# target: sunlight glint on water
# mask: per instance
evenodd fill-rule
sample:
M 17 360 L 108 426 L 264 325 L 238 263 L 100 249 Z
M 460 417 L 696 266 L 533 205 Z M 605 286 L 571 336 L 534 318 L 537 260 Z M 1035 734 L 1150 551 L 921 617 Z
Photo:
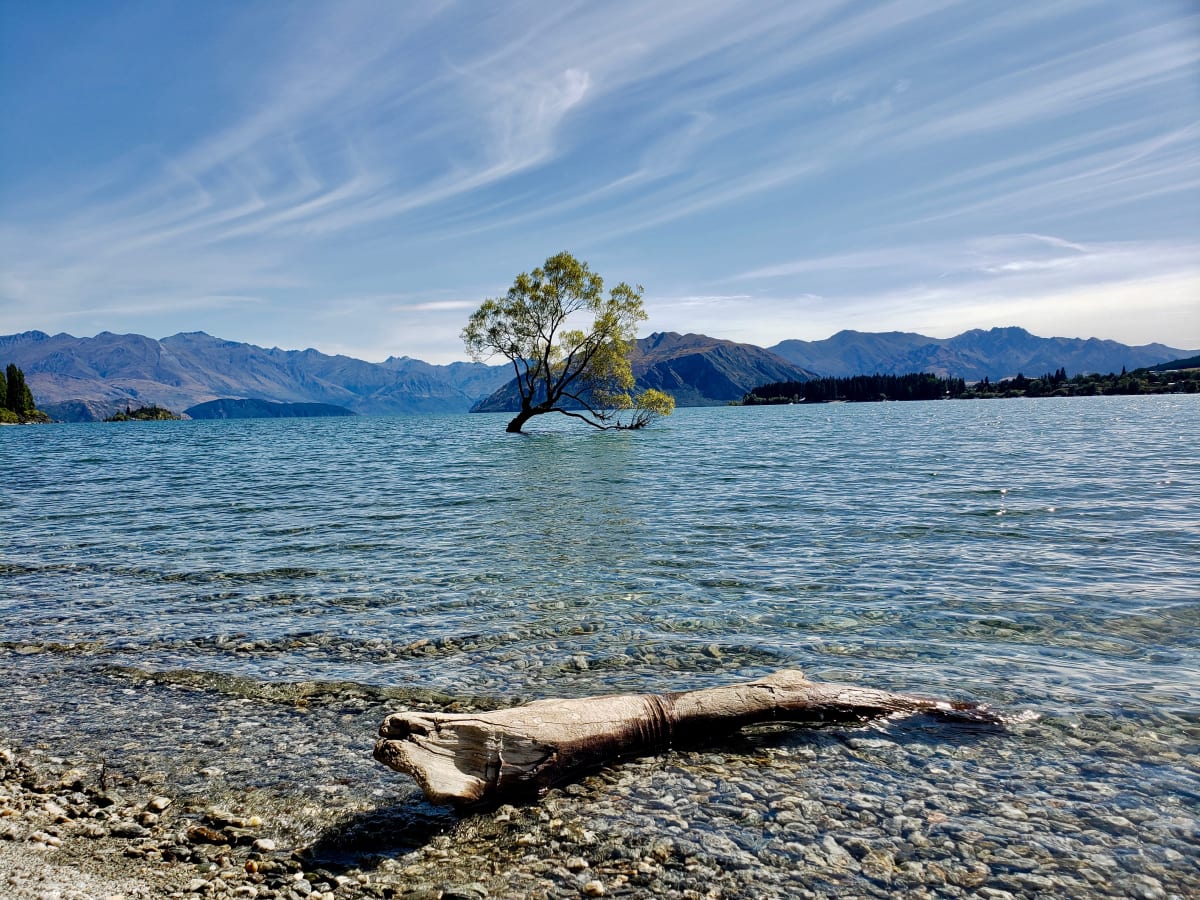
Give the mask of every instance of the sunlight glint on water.
M 155 423 L 3 430 L 4 452 L 24 488 L 3 499 L 10 528 L 0 612 L 6 641 L 84 646 L 110 664 L 237 673 L 263 679 L 346 679 L 372 684 L 417 683 L 462 693 L 536 692 L 547 668 L 566 671 L 569 691 L 690 685 L 714 670 L 749 675 L 792 664 L 821 677 L 923 686 L 1000 701 L 1069 710 L 1162 703 L 1195 712 L 1200 465 L 1188 436 L 1200 432 L 1200 406 L 1186 397 L 685 410 L 644 433 L 597 433 L 558 421 L 535 420 L 530 436 L 506 436 L 499 417 Z M 437 645 L 436 664 L 410 648 L 424 640 Z

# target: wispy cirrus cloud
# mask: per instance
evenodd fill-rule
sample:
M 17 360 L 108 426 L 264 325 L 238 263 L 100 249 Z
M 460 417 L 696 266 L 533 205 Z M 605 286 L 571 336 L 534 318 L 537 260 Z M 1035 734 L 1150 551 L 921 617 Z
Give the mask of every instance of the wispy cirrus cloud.
M 1072 0 L 996 8 L 943 0 L 898 0 L 869 7 L 844 1 L 739 3 L 706 0 L 698 3 L 567 5 L 529 2 L 491 11 L 449 4 L 315 3 L 300 18 L 269 8 L 236 8 L 200 36 L 159 32 L 170 16 L 146 20 L 147 41 L 199 41 L 180 82 L 212 86 L 189 93 L 169 78 L 146 88 L 161 109 L 190 102 L 189 114 L 137 120 L 142 129 L 105 136 L 121 153 L 55 164 L 61 145 L 32 133 L 26 156 L 3 157 L 17 174 L 0 192 L 0 331 L 56 322 L 135 328 L 138 321 L 260 335 L 286 315 L 290 334 L 305 335 L 305 319 L 323 323 L 301 342 L 349 346 L 393 316 L 404 323 L 387 338 L 410 342 L 421 328 L 441 336 L 440 357 L 454 355 L 467 299 L 500 293 L 513 275 L 563 247 L 605 262 L 605 275 L 646 284 L 653 325 L 698 316 L 688 330 L 774 334 L 800 325 L 822 298 L 839 297 L 846 315 L 943 304 L 981 316 L 1007 315 L 1022 294 L 1077 311 L 1079 291 L 1118 294 L 1157 276 L 1185 286 L 1194 271 L 1183 258 L 1200 255 L 1200 13 L 1165 2 L 1123 7 Z M 40 99 L 9 78 L 0 98 L 33 104 Z M 1200 322 L 1183 312 L 1184 330 L 1200 345 Z M 101 91 L 94 103 L 125 102 Z M 258 56 L 227 51 L 261 46 Z
M 836 318 L 838 328 L 922 330 L 935 336 L 948 336 L 983 323 L 1022 325 L 1039 333 L 1110 337 L 1121 333 L 1130 343 L 1178 342 L 1179 327 L 1193 327 L 1200 290 L 1200 260 L 1190 242 L 1152 241 L 1083 243 L 1058 236 L 1031 233 L 1003 234 L 912 245 L 898 245 L 821 257 L 810 257 L 742 273 L 734 283 L 774 285 L 761 290 L 792 310 L 800 337 L 823 337 Z M 800 295 L 790 292 L 798 284 L 812 289 Z

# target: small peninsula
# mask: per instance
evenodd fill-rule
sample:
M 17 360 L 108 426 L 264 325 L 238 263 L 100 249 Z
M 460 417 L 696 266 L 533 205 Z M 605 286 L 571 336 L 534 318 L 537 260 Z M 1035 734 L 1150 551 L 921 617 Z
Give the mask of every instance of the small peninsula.
M 127 403 L 126 410 L 118 412 L 106 418 L 104 422 L 149 421 L 179 421 L 182 417 L 168 409 L 155 405 L 143 406 L 133 409 Z

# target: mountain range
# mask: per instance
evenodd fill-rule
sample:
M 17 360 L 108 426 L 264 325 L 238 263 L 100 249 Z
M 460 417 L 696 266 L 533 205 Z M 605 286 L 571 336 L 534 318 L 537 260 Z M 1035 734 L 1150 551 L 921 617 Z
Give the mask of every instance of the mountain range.
M 343 356 L 330 356 L 311 349 L 303 351 L 272 349 L 214 338 L 202 332 L 177 334 L 158 341 L 141 335 L 102 333 L 90 339 L 34 331 L 0 338 L 0 364 L 15 363 L 23 370 L 40 408 L 61 421 L 98 420 L 127 404 L 154 403 L 177 411 L 215 399 L 255 399 L 286 403 L 319 403 L 345 407 L 359 414 L 386 415 L 467 411 L 471 405 L 503 384 L 510 373 L 501 367 L 462 362 L 441 366 L 405 357 L 392 357 L 378 364 Z
M 392 357 L 378 364 L 309 350 L 283 350 L 224 340 L 199 332 L 178 334 L 158 340 L 139 335 L 103 333 L 89 339 L 34 331 L 0 337 L 0 366 L 15 363 L 23 370 L 40 408 L 61 421 L 99 420 L 126 406 L 152 403 L 178 410 L 219 399 L 251 399 L 285 403 L 327 403 L 367 415 L 459 412 L 509 408 L 512 400 L 512 366 L 460 362 L 439 366 L 406 357 Z M 672 394 L 680 406 L 711 405 L 738 400 L 753 387 L 772 381 L 803 381 L 818 375 L 895 374 L 922 371 L 974 380 L 1024 374 L 1032 376 L 1065 367 L 1069 373 L 1116 371 L 1164 363 L 1197 353 L 1155 344 L 1133 347 L 1111 341 L 1037 337 L 1020 328 L 998 328 L 939 339 L 903 332 L 877 333 L 843 331 L 823 341 L 786 340 L 768 349 L 695 334 L 656 333 L 639 340 L 631 363 L 640 388 L 654 387 Z
M 920 334 L 900 332 L 874 333 L 842 331 L 822 341 L 786 340 L 768 349 L 791 363 L 835 378 L 866 374 L 902 374 L 926 372 L 973 381 L 987 377 L 993 381 L 1021 374 L 1032 377 L 1064 367 L 1069 374 L 1107 373 L 1168 362 L 1188 353 L 1159 343 L 1131 347 L 1111 340 L 1038 337 L 1019 327 L 970 330 L 949 339 L 931 338 Z

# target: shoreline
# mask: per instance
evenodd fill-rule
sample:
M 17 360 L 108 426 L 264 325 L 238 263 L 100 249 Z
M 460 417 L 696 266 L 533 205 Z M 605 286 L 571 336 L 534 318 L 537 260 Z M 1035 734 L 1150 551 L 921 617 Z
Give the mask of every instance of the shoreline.
M 585 828 L 574 801 L 588 792 L 575 784 L 535 805 L 502 807 L 461 819 L 449 813 L 376 808 L 304 842 L 275 838 L 282 830 L 268 818 L 176 800 L 157 779 L 112 777 L 39 749 L 26 752 L 0 746 L 0 892 L 14 900 L 150 900 L 154 898 L 280 898 L 284 900 L 330 900 L 397 897 L 424 900 L 500 897 L 659 896 L 692 900 L 744 895 L 735 878 L 746 862 L 732 868 L 733 879 L 688 854 L 669 838 L 647 847 L 644 854 Z M 241 808 L 255 793 L 249 789 L 234 808 Z
M 346 759 L 348 792 L 313 766 L 294 774 L 290 793 L 254 785 L 253 773 L 229 772 L 241 747 L 216 749 L 206 757 L 205 786 L 198 790 L 161 766 L 195 766 L 189 751 L 122 761 L 119 768 L 103 769 L 90 755 L 53 756 L 45 746 L 0 752 L 0 893 L 15 900 L 131 900 L 250 897 L 265 900 L 564 898 L 607 896 L 677 898 L 955 897 L 1063 896 L 1181 898 L 1200 888 L 1186 848 L 1197 836 L 1195 815 L 1177 798 L 1138 801 L 1127 796 L 1130 760 L 1088 754 L 1088 748 L 1126 740 L 1186 767 L 1179 739 L 1167 744 L 1135 723 L 1079 722 L 1063 745 L 1063 723 L 1047 718 L 993 736 L 912 721 L 875 727 L 771 730 L 735 737 L 712 748 L 632 760 L 552 791 L 536 806 L 507 806 L 461 817 L 426 804 L 413 784 L 357 757 Z M 350 714 L 345 700 L 311 708 L 301 728 L 323 733 Z M 272 765 L 267 747 L 245 761 L 260 769 Z M 333 754 L 319 745 L 301 749 L 312 762 Z M 241 715 L 271 718 L 272 709 L 241 707 Z M 354 717 L 375 720 L 382 707 L 371 706 Z M 209 726 L 228 719 L 229 709 L 217 708 Z M 113 735 L 129 747 L 132 733 Z M 361 761 L 366 777 L 349 769 Z

